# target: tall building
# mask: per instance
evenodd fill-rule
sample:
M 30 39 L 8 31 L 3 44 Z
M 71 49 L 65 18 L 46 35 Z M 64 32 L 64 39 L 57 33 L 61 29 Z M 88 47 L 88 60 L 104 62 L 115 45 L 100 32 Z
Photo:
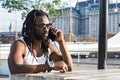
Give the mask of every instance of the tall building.
M 72 17 L 71 15 L 72 21 L 72 32 L 77 36 L 78 40 L 79 41 L 82 36 L 85 35 L 89 34 L 93 36 L 96 40 L 98 40 L 99 24 L 99 12 L 100 0 L 88 0 L 81 2 L 77 2 L 75 8 L 72 8 Z M 108 5 L 108 25 L 107 29 L 108 31 L 106 32 L 113 32 L 115 33 L 120 32 L 120 3 L 112 3 L 112 0 L 109 0 Z M 64 13 L 65 11 L 66 15 L 59 17 L 57 21 L 53 24 L 60 29 L 65 33 L 68 33 L 69 31 L 69 24 L 70 20 L 69 22 L 70 14 L 70 9 L 69 7 L 64 9 L 63 10 Z
M 55 23 L 53 23 L 54 26 L 62 30 L 64 33 L 65 34 L 69 33 L 70 21 L 70 8 L 68 8 L 70 7 L 66 8 L 62 10 L 64 13 L 65 14 L 61 15 L 58 19 L 56 19 Z M 78 28 L 80 24 L 79 21 L 80 23 L 80 18 L 79 13 L 76 9 L 72 7 L 72 16 L 71 14 L 72 19 L 71 17 L 72 21 L 71 19 L 72 25 L 72 32 L 76 35 L 80 34 L 78 32 Z M 61 11 L 60 9 L 59 11 Z
M 108 34 L 110 32 L 116 33 L 120 32 L 120 26 L 119 28 L 120 20 L 120 3 L 109 3 L 108 6 L 108 23 L 107 30 Z M 89 34 L 96 38 L 97 41 L 98 39 L 99 25 L 99 16 L 100 18 L 99 13 L 99 3 L 95 3 L 91 5 L 89 9 Z

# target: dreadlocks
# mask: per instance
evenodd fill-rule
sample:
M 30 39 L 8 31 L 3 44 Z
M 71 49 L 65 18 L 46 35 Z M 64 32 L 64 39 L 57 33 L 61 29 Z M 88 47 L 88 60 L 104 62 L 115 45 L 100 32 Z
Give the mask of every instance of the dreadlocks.
M 46 13 L 41 10 L 33 10 L 29 13 L 28 14 L 25 21 L 24 20 L 22 31 L 22 35 L 28 47 L 28 48 L 35 58 L 35 56 L 33 51 L 33 47 L 34 43 L 33 45 L 33 39 L 34 27 L 34 23 L 36 19 L 36 17 L 41 16 L 47 16 L 48 18 L 49 19 L 48 15 L 46 14 L 48 13 Z M 42 40 L 42 45 L 41 43 L 42 50 L 45 54 L 46 56 L 48 53 L 48 49 L 49 39 L 45 39 L 47 40 Z

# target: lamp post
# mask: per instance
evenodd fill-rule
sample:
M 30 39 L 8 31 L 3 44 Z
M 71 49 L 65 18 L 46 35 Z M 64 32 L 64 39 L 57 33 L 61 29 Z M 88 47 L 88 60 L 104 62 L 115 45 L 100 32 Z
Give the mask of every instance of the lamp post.
M 98 69 L 105 69 L 106 67 L 107 52 L 107 33 L 108 19 L 108 0 L 100 0 L 100 8 L 99 23 L 99 43 L 98 50 L 99 48 L 98 53 Z
M 72 40 L 72 39 L 71 36 L 72 38 L 71 32 L 72 34 L 72 17 L 71 19 L 72 13 L 72 9 L 71 4 L 71 0 L 69 0 L 70 7 L 69 20 L 69 42 L 73 41 Z

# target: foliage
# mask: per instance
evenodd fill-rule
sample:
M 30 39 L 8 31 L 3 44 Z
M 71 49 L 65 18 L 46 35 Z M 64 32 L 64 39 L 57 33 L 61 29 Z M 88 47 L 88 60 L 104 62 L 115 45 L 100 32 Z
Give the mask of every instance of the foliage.
M 89 42 L 95 42 L 95 38 L 91 35 L 83 35 L 85 36 L 81 37 L 80 41 L 81 41 L 84 42 L 82 41 Z
M 16 11 L 20 11 L 22 16 L 22 19 L 25 17 L 28 12 L 32 9 L 40 9 L 46 11 L 48 14 L 56 16 L 57 15 L 59 14 L 56 12 L 57 7 L 58 8 L 61 9 L 65 7 L 67 4 L 65 1 L 62 5 L 62 3 L 61 0 L 48 0 L 50 1 L 46 0 L 0 0 L 2 3 L 2 7 L 9 10 L 7 11 L 9 12 Z
M 82 41 L 89 42 L 94 42 L 95 40 L 95 38 L 91 35 L 85 35 L 81 37 L 80 41 L 81 41 L 84 42 Z M 107 39 L 111 38 L 112 37 L 118 33 L 110 32 L 108 33 L 107 34 Z
M 77 36 L 73 33 L 67 33 L 69 34 L 64 34 L 64 38 L 66 42 L 76 42 L 77 40 Z
M 118 33 L 110 32 L 108 33 L 107 34 L 107 39 L 111 38 L 112 37 Z

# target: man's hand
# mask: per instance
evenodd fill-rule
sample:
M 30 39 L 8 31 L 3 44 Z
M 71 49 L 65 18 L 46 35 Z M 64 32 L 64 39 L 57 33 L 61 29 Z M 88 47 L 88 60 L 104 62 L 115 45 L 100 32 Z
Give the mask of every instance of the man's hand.
M 63 61 L 57 61 L 59 62 L 55 62 L 54 65 L 53 70 L 60 71 L 62 73 L 64 73 L 68 71 L 68 68 L 65 62 Z
M 56 28 L 51 28 L 51 30 L 52 34 L 56 35 L 55 41 L 56 40 L 58 42 L 62 42 L 60 41 L 64 40 L 63 34 L 62 31 Z

